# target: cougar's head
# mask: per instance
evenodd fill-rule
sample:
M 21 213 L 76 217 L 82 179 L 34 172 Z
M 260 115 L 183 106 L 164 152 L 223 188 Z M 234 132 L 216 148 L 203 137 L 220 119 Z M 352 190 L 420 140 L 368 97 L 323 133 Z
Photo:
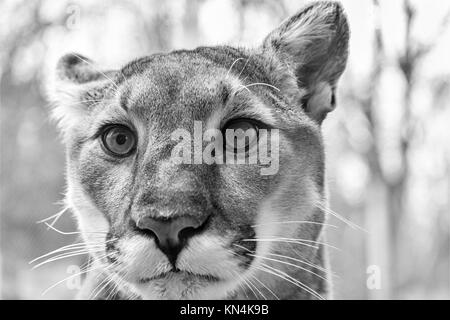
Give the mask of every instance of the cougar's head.
M 257 287 L 267 297 L 281 296 L 299 288 L 286 281 L 282 291 L 282 272 L 289 275 L 292 268 L 278 261 L 287 256 L 313 260 L 324 214 L 319 205 L 324 199 L 324 156 L 320 130 L 321 122 L 334 107 L 336 82 L 344 70 L 347 58 L 348 26 L 340 5 L 333 2 L 311 4 L 286 21 L 269 35 L 261 46 L 250 50 L 221 46 L 153 55 L 133 61 L 119 70 L 102 70 L 89 59 L 77 54 L 69 54 L 60 59 L 52 91 L 53 115 L 58 121 L 67 150 L 67 201 L 77 218 L 84 238 L 99 268 L 140 297 L 160 299 L 222 298 L 252 293 L 248 287 Z

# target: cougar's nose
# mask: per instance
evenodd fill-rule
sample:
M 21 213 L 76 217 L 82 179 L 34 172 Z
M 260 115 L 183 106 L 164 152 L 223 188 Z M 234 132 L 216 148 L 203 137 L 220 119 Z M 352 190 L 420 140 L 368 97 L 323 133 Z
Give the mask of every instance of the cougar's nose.
M 165 219 L 150 217 L 142 217 L 137 221 L 136 225 L 139 230 L 154 237 L 157 245 L 160 249 L 168 258 L 171 264 L 175 267 L 176 260 L 179 253 L 186 243 L 189 238 L 201 232 L 203 229 L 206 222 L 206 218 L 203 219 L 190 216 L 184 216 L 170 219 Z

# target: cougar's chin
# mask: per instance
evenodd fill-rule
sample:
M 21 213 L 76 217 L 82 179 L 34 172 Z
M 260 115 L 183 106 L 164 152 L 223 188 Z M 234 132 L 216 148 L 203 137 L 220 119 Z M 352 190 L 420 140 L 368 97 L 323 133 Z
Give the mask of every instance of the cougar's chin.
M 201 275 L 182 271 L 165 273 L 150 279 L 142 279 L 137 283 L 133 285 L 134 291 L 140 295 L 144 299 L 192 300 L 193 299 L 222 299 L 226 297 L 228 290 L 227 281 L 222 280 L 214 276 L 201 274 Z

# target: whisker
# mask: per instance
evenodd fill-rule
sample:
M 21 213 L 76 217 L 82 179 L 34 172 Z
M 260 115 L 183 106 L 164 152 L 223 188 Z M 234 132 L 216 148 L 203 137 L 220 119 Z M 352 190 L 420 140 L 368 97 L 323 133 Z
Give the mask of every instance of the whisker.
M 368 231 L 362 227 L 353 222 L 346 218 L 340 215 L 329 208 L 328 208 L 320 202 L 316 202 L 315 205 L 317 208 L 322 210 L 340 220 L 349 226 L 354 229 L 358 229 L 366 233 L 368 233 Z
M 276 259 L 269 258 L 258 255 L 252 254 L 248 254 L 251 256 L 258 258 L 264 259 L 270 261 L 277 262 L 286 265 L 294 267 L 312 274 L 328 282 L 330 280 L 316 273 L 311 270 L 305 268 L 291 263 Z
M 107 295 L 106 300 L 110 300 L 114 295 L 115 294 L 120 292 L 120 287 L 125 284 L 125 282 L 124 277 L 122 277 L 118 274 L 114 274 L 114 277 L 118 278 L 113 282 L 113 286 L 112 286 L 109 294 Z M 124 269 L 126 268 L 122 268 Z M 126 270 L 122 270 L 124 271 Z
M 99 293 L 101 291 L 100 288 L 102 288 L 105 283 L 109 280 L 109 275 L 106 271 L 108 270 L 102 270 L 106 272 L 102 272 L 100 273 L 95 277 L 97 278 L 101 275 L 105 276 L 104 277 L 104 278 L 100 280 L 100 281 L 94 288 L 89 295 L 87 299 L 88 300 L 93 300 Z M 113 268 L 114 264 L 111 264 L 108 269 L 109 269 Z
M 252 83 L 248 85 L 243 86 L 248 89 L 250 87 L 259 85 L 266 86 L 270 88 L 274 89 L 279 92 L 280 91 L 282 91 L 279 88 L 274 86 L 270 84 L 264 83 Z
M 239 89 L 235 91 L 237 92 L 233 93 L 236 94 L 238 93 L 243 89 L 247 90 L 249 93 L 251 92 L 250 89 L 249 90 L 246 86 L 242 85 L 239 85 Z
M 237 58 L 232 64 L 228 70 L 226 76 L 228 78 L 231 71 L 235 64 L 239 61 L 245 59 L 241 57 L 242 58 Z
M 94 232 L 81 232 L 77 231 L 75 232 L 65 232 L 58 229 L 52 225 L 46 222 L 44 224 L 50 229 L 60 234 L 65 235 L 70 235 L 87 234 L 106 234 L 109 232 L 100 232 L 102 231 Z
M 263 297 L 264 300 L 268 300 L 267 299 L 264 295 L 257 287 L 250 279 L 247 279 L 248 281 L 255 289 L 259 294 L 259 295 Z
M 122 70 L 120 70 L 120 75 L 121 75 L 124 82 L 128 81 L 127 80 L 127 79 L 124 74 Z
M 108 270 L 110 270 L 118 266 L 119 264 L 119 262 L 114 262 L 116 263 L 111 264 L 107 271 L 106 269 L 105 272 L 105 274 L 106 276 L 92 292 L 90 296 L 89 295 L 89 300 L 93 300 L 114 280 L 113 274 L 112 273 L 108 273 Z
M 234 272 L 234 273 L 237 277 L 241 279 L 241 282 L 238 283 L 239 287 L 243 290 L 242 291 L 245 295 L 248 300 L 250 300 L 250 299 L 246 291 L 244 285 L 243 287 L 244 280 L 242 276 L 237 272 Z
M 106 278 L 104 278 L 108 280 L 102 282 L 105 283 L 100 287 L 94 295 L 88 300 L 95 300 L 98 295 L 107 288 L 109 284 L 114 281 L 114 277 L 110 274 L 107 274 Z
M 117 240 L 117 238 L 113 238 L 111 239 L 106 241 L 92 242 L 81 242 L 64 246 L 62 247 L 40 256 L 36 258 L 29 262 L 29 264 L 31 264 L 37 261 L 54 253 L 55 253 L 72 250 L 74 249 L 87 248 L 94 248 L 97 246 L 104 245 L 107 243 Z
M 71 54 L 89 65 L 93 68 L 99 73 L 106 79 L 114 86 L 114 91 L 117 95 L 118 94 L 120 89 L 117 84 L 116 82 L 115 82 L 102 71 L 100 70 L 93 64 L 82 57 L 74 53 L 71 53 Z M 125 76 L 122 71 L 120 71 L 120 72 L 125 82 L 126 80 Z M 129 99 L 134 103 L 136 102 L 133 99 Z
M 313 248 L 317 250 L 319 249 L 319 247 L 314 245 L 307 244 L 300 241 L 294 241 L 278 239 L 274 238 L 275 239 L 244 239 L 241 241 L 252 242 L 275 242 L 290 243 L 299 244 L 304 246 Z
M 72 53 L 70 54 L 76 57 L 89 65 L 102 75 L 105 79 L 109 80 L 112 85 L 116 88 L 116 89 L 118 93 L 119 88 L 116 83 L 103 72 L 100 70 L 93 64 L 82 57 L 74 53 Z
M 120 292 L 120 286 L 124 286 L 126 283 L 125 279 L 125 275 L 127 274 L 126 270 L 126 266 L 121 266 L 123 267 L 119 269 L 117 273 L 111 273 L 111 276 L 116 278 L 115 279 L 112 284 L 110 291 L 111 292 L 107 295 L 106 300 L 108 300 L 116 293 Z M 123 277 L 119 274 L 124 273 Z
M 242 280 L 245 285 L 250 289 L 253 294 L 255 298 L 257 298 L 257 294 L 256 293 L 253 289 L 252 286 L 250 286 L 247 280 L 243 277 L 241 277 Z
M 256 258 L 265 259 L 271 261 L 280 263 L 294 267 L 302 270 L 317 276 L 318 277 L 328 282 L 330 280 L 318 274 L 313 271 L 295 264 L 290 263 L 285 261 L 270 258 L 259 255 L 256 255 L 255 252 L 237 244 L 234 244 L 234 245 L 246 250 L 251 253 L 249 255 L 254 257 Z M 299 260 L 295 259 L 294 260 L 302 262 Z M 326 271 L 322 271 L 322 272 L 327 273 Z
M 42 255 L 30 261 L 29 264 L 32 264 L 37 261 L 50 255 L 55 253 L 67 251 L 76 250 L 83 248 L 87 247 L 86 246 L 83 242 L 82 244 L 75 244 L 62 247 L 45 254 Z
M 40 220 L 36 222 L 38 224 L 46 222 L 53 219 L 52 224 L 51 222 L 52 227 L 59 219 L 69 208 L 68 206 L 66 207 L 65 207 L 61 210 L 55 214 L 51 216 L 44 219 Z
M 101 268 L 99 267 L 97 268 L 87 268 L 87 269 L 80 272 L 72 275 L 64 279 L 59 281 L 51 286 L 45 290 L 43 291 L 42 296 L 43 296 L 49 292 L 49 291 L 57 286 L 62 283 L 77 276 L 79 276 L 82 274 L 93 271 L 94 270 Z M 102 265 L 101 267 L 103 267 Z
M 88 300 L 93 300 L 98 294 L 100 290 L 100 286 L 101 288 L 109 278 L 109 275 L 105 272 L 104 274 L 103 272 L 96 275 L 95 279 L 99 279 L 97 278 L 101 275 L 104 275 L 104 278 L 100 280 L 100 281 L 94 288 L 90 293 L 87 299 Z M 109 266 L 111 269 L 114 264 L 113 264 Z M 106 271 L 105 269 L 104 271 Z
M 107 289 L 106 293 L 105 291 L 106 296 L 105 300 L 109 300 L 113 297 L 116 292 L 118 292 L 118 281 L 120 281 L 120 279 L 116 279 L 110 284 L 112 284 L 109 289 L 109 290 Z M 116 276 L 112 276 L 113 279 Z
M 280 242 L 293 243 L 300 244 L 312 247 L 316 249 L 320 249 L 316 246 L 307 244 L 310 243 L 320 245 L 337 250 L 338 251 L 342 251 L 342 250 L 332 245 L 325 243 L 317 241 L 306 239 L 286 238 L 256 238 L 254 239 L 244 239 L 241 241 L 253 241 L 258 242 L 256 241 L 265 242 L 263 241 L 272 242 L 270 241 L 276 242 Z
M 242 73 L 245 69 L 248 63 L 252 57 L 253 56 L 253 52 L 248 58 L 246 62 L 240 72 L 238 76 L 239 79 L 240 77 L 242 74 Z
M 257 224 L 251 226 L 254 227 L 267 225 L 280 224 L 297 224 L 295 223 L 302 224 L 308 224 L 321 225 L 325 227 L 339 228 L 335 225 L 325 223 L 310 221 L 274 221 L 276 222 L 272 222 Z
M 274 256 L 298 262 L 317 269 L 322 272 L 326 274 L 330 274 L 334 277 L 339 278 L 338 275 L 337 275 L 323 267 L 319 265 L 311 263 L 311 262 L 292 257 L 285 255 L 278 254 L 272 253 L 267 253 L 267 255 Z M 233 244 L 236 246 L 246 250 L 247 251 L 254 254 L 256 252 L 249 249 L 243 246 L 237 244 Z
M 120 266 L 120 262 L 118 261 L 117 261 L 109 265 L 108 269 L 104 270 L 106 272 L 98 274 L 96 278 L 97 278 L 102 275 L 106 277 L 100 281 L 90 294 L 88 300 L 91 300 L 96 298 L 104 288 L 108 285 L 109 281 L 108 279 L 109 279 L 115 275 L 114 270 L 116 267 Z M 119 272 L 119 273 L 125 270 L 125 267 L 123 267 L 117 271 Z
M 281 237 L 283 238 L 276 238 L 276 239 L 292 241 L 297 241 L 311 243 L 324 246 L 338 251 L 342 251 L 341 249 L 335 246 L 331 245 L 327 243 L 314 240 L 305 239 L 289 238 L 285 238 Z
M 317 269 L 325 273 L 329 273 L 329 271 L 324 268 L 323 267 L 306 261 L 295 258 L 289 256 L 271 253 L 267 253 L 267 255 L 275 256 L 278 257 L 283 258 L 301 263 L 306 265 Z M 334 274 L 333 274 L 332 275 L 336 277 L 338 276 Z
M 103 252 L 103 248 L 100 250 L 90 250 L 92 251 L 82 250 L 73 252 L 59 255 L 55 257 L 50 258 L 34 266 L 33 266 L 32 270 L 39 268 L 39 267 L 49 263 L 52 262 L 68 258 L 76 256 L 92 254 L 91 253 Z
M 293 284 L 309 293 L 317 298 L 321 300 L 325 300 L 322 296 L 312 289 L 298 280 L 290 276 L 284 272 L 272 267 L 267 265 L 267 264 L 262 263 L 262 267 L 256 267 L 259 269 L 265 272 L 267 272 L 272 274 Z
M 245 295 L 248 300 L 250 300 L 250 299 L 246 291 L 244 285 L 243 287 L 243 283 L 245 283 L 245 280 L 238 272 L 234 271 L 232 272 L 242 281 L 238 283 L 239 287 L 243 290 L 242 291 Z M 237 253 L 229 249 L 227 249 L 228 252 L 235 256 L 240 256 Z M 248 288 L 248 285 L 247 286 Z
M 276 294 L 266 285 L 261 281 L 254 275 L 251 275 L 251 277 L 259 283 L 268 291 L 278 300 L 280 300 Z

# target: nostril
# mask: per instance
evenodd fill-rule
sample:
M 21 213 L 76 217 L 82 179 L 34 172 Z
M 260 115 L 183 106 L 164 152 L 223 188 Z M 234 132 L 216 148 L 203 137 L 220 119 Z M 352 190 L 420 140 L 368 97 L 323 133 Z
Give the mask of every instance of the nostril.
M 134 231 L 138 232 L 138 233 L 149 237 L 155 239 L 153 240 L 158 241 L 158 238 L 154 231 L 146 226 L 146 224 L 144 224 L 143 225 L 142 220 L 138 220 L 138 222 L 137 224 L 134 220 L 130 220 L 130 228 Z
M 197 234 L 201 233 L 204 230 L 207 223 L 207 219 L 191 219 L 184 220 L 184 224 L 178 233 L 178 238 L 181 242 L 185 242 L 190 238 Z
M 184 243 L 187 239 L 193 236 L 197 233 L 197 229 L 193 227 L 189 227 L 182 229 L 178 234 L 178 238 L 180 242 Z

